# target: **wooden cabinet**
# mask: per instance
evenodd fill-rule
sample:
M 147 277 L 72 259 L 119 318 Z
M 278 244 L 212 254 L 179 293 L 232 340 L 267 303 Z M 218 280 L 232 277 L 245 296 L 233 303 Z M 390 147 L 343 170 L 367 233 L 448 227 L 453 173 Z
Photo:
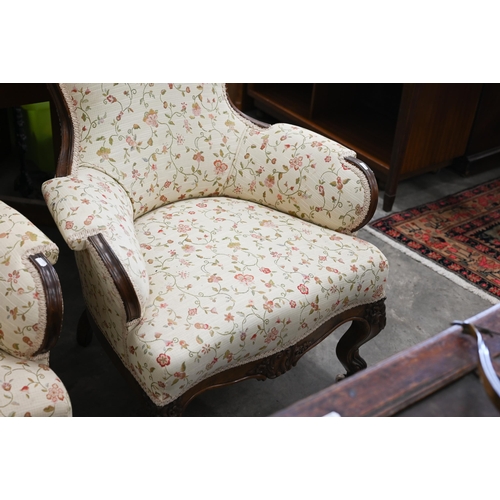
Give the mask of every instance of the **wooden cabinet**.
M 316 131 L 341 143 L 357 152 L 359 158 L 365 161 L 374 171 L 384 192 L 384 210 L 391 211 L 399 181 L 425 172 L 439 169 L 450 164 L 467 153 L 467 148 L 481 148 L 480 140 L 483 136 L 479 127 L 476 143 L 469 141 L 483 89 L 483 84 L 334 84 L 321 83 L 276 84 L 251 83 L 247 84 L 232 84 L 229 90 L 231 98 L 235 97 L 236 105 L 244 112 L 257 108 L 278 120 L 296 124 Z M 500 110 L 494 109 L 488 118 L 500 125 Z M 490 103 L 498 98 L 498 89 L 490 88 L 488 97 Z M 494 136 L 493 141 L 500 147 L 500 136 Z M 486 102 L 484 115 L 489 107 Z
M 500 84 L 496 83 L 483 84 L 481 94 L 469 139 L 465 155 L 467 161 L 471 162 L 496 153 L 500 152 Z

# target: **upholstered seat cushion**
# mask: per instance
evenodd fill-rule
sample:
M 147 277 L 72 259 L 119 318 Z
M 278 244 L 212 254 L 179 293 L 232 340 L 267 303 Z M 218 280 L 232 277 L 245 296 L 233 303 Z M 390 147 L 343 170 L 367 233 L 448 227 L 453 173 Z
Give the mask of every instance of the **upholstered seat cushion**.
M 328 319 L 346 309 L 383 298 L 387 271 L 387 260 L 376 247 L 353 236 L 344 235 L 254 203 L 242 200 L 218 197 L 184 200 L 155 210 L 135 220 L 135 228 L 149 276 L 150 296 L 141 320 L 122 341 L 127 345 L 115 346 L 116 352 L 127 353 L 125 362 L 157 404 L 163 405 L 176 398 L 197 382 L 219 371 L 283 349 L 304 337 Z
M 48 365 L 48 355 L 42 356 L 37 360 L 19 359 L 0 350 L 0 416 L 8 417 L 23 416 L 40 417 L 45 416 L 72 417 L 72 406 L 66 389 L 61 381 Z

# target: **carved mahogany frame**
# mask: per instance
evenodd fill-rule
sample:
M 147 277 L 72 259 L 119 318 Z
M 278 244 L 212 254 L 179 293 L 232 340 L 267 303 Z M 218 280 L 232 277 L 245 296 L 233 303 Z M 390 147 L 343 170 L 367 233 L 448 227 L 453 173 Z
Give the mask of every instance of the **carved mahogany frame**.
M 74 132 L 71 114 L 65 99 L 59 86 L 57 83 L 47 83 L 46 85 L 51 96 L 59 119 L 61 136 L 61 148 L 57 163 L 55 177 L 63 177 L 70 174 L 73 159 L 74 139 Z
M 121 262 L 108 243 L 103 235 L 100 232 L 99 234 L 91 236 L 88 239 L 98 254 L 106 268 L 109 272 L 123 302 L 125 309 L 127 322 L 140 318 L 141 310 L 140 303 L 135 290 L 131 281 Z
M 28 257 L 30 261 L 39 273 L 45 296 L 46 316 L 46 326 L 43 340 L 41 346 L 33 355 L 38 355 L 48 352 L 57 342 L 61 332 L 63 316 L 63 299 L 61 285 L 57 273 L 52 265 L 42 253 L 38 253 Z

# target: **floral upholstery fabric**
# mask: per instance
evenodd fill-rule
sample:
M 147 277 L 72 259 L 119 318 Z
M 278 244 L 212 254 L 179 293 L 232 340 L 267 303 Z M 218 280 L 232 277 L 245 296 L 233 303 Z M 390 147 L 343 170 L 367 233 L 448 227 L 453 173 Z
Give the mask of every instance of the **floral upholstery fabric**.
M 178 84 L 76 84 L 62 84 L 74 123 L 76 139 L 73 166 L 75 174 L 80 166 L 88 166 L 106 173 L 123 187 L 131 200 L 135 218 L 159 206 L 187 197 L 205 196 L 220 193 L 242 136 L 249 125 L 238 119 L 226 100 L 224 87 L 220 85 Z
M 229 104 L 222 84 L 77 84 L 62 85 L 72 116 L 75 132 L 73 174 L 77 175 L 78 167 L 89 167 L 106 173 L 122 186 L 131 201 L 135 218 L 155 208 L 184 198 L 220 195 L 243 197 L 337 230 L 350 231 L 363 219 L 370 201 L 362 175 L 344 160 L 345 156 L 356 156 L 352 151 L 329 139 L 304 129 L 286 124 L 274 125 L 268 129 L 262 129 L 243 119 Z M 86 229 L 92 230 L 99 222 L 93 220 Z M 49 204 L 54 199 L 47 193 Z
M 87 250 L 76 252 L 75 255 L 87 307 L 100 329 L 104 332 L 110 343 L 122 358 L 124 351 L 122 347 L 128 330 L 134 323 L 127 324 L 126 313 L 122 299 L 108 271 L 93 248 L 89 246 Z
M 364 175 L 344 158 L 356 154 L 333 141 L 302 128 L 280 123 L 263 129 L 242 118 L 228 103 L 223 84 L 62 84 L 76 134 L 70 176 L 49 180 L 43 185 L 44 198 L 63 236 L 75 251 L 87 308 L 119 356 L 157 405 L 165 405 L 211 374 L 284 349 L 301 339 L 331 317 L 347 309 L 384 298 L 388 268 L 386 258 L 373 246 L 351 235 L 364 219 L 370 204 L 370 191 Z M 87 240 L 89 235 L 102 233 L 125 268 L 141 303 L 141 318 L 127 324 L 124 305 L 108 270 Z
M 44 339 L 47 317 L 45 293 L 38 271 L 28 258 L 34 254 L 43 253 L 52 265 L 58 260 L 58 248 L 38 228 L 22 215 L 11 207 L 0 201 L 0 294 L 2 298 L 2 307 L 0 307 L 0 416 L 70 416 L 72 411 L 70 402 L 66 389 L 48 365 L 49 359 L 48 354 L 34 356 L 41 346 Z
M 70 248 L 79 251 L 87 248 L 87 238 L 91 235 L 103 233 L 115 253 L 123 264 L 134 286 L 142 306 L 147 301 L 149 290 L 146 269 L 134 231 L 132 205 L 123 188 L 106 174 L 94 169 L 81 167 L 78 172 L 78 177 L 65 177 L 53 179 L 44 185 L 45 197 L 50 202 L 51 212 L 56 222 Z
M 0 351 L 0 417 L 67 417 L 72 416 L 72 406 L 66 389 L 62 382 L 48 366 L 48 355 L 45 359 L 35 360 L 20 359 Z
M 158 403 L 165 404 L 195 383 L 216 372 L 279 351 L 303 338 L 328 319 L 346 309 L 382 299 L 387 275 L 386 259 L 376 247 L 355 237 L 337 233 L 254 203 L 227 198 L 208 198 L 183 201 L 164 207 L 145 215 L 136 221 L 136 230 L 147 266 L 151 293 L 148 305 L 138 326 L 130 330 L 124 346 L 116 350 L 127 350 L 127 357 L 124 361 Z
M 2 299 L 2 307 L 0 307 L 0 349 L 16 357 L 22 356 L 29 357 L 37 351 L 41 345 L 44 336 L 46 315 L 45 306 L 45 294 L 36 269 L 28 259 L 30 255 L 42 252 L 51 263 L 55 263 L 58 256 L 58 248 L 42 232 L 27 219 L 11 207 L 0 201 L 0 295 Z
M 354 152 L 345 148 L 337 143 L 311 131 L 285 124 L 277 124 L 264 131 L 257 131 L 250 129 L 241 146 L 224 190 L 224 194 L 257 202 L 264 205 L 338 231 L 350 232 L 357 227 L 366 214 L 370 203 L 369 192 L 364 174 L 354 168 L 345 160 L 345 156 L 355 156 Z

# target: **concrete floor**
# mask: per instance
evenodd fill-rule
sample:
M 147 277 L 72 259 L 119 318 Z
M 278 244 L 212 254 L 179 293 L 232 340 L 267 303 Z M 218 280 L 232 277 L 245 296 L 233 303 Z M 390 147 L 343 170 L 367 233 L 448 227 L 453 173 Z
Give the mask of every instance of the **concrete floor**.
M 370 367 L 400 351 L 421 342 L 447 328 L 452 321 L 466 319 L 489 307 L 492 303 L 457 285 L 378 238 L 363 228 L 357 236 L 376 244 L 384 253 L 390 262 L 390 278 L 387 290 L 387 326 L 377 337 L 361 348 L 360 352 Z M 51 355 L 51 365 L 66 386 L 72 399 L 75 417 L 112 416 L 140 416 L 142 402 L 131 390 L 116 368 L 111 362 L 96 339 L 86 349 L 76 344 L 76 328 L 83 306 L 74 258 L 54 227 L 41 227 L 59 246 L 62 251 L 56 267 L 60 276 L 65 302 L 65 314 L 62 335 Z M 334 383 L 336 375 L 344 372 L 335 355 L 336 343 L 345 329 L 336 332 L 301 359 L 296 367 L 279 378 L 262 382 L 252 380 L 210 391 L 196 398 L 187 409 L 186 416 L 268 416 Z M 454 193 L 500 175 L 500 159 L 497 166 L 465 178 L 450 168 L 434 173 L 426 174 L 400 184 L 393 211 L 398 211 Z M 379 207 L 374 218 L 385 216 L 379 199 Z

